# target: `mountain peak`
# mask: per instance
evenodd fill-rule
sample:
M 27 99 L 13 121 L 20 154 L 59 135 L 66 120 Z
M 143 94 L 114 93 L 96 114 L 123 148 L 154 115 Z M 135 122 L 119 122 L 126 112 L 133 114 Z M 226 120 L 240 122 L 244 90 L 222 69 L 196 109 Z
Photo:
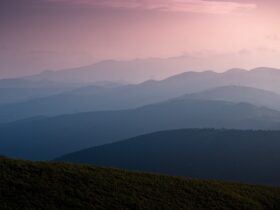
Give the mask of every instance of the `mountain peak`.
M 267 73 L 276 72 L 280 72 L 280 69 L 269 67 L 259 67 L 255 68 L 249 71 L 252 72 L 263 72 Z
M 231 74 L 237 74 L 244 73 L 248 72 L 248 70 L 239 68 L 233 68 L 228 70 L 224 73 Z

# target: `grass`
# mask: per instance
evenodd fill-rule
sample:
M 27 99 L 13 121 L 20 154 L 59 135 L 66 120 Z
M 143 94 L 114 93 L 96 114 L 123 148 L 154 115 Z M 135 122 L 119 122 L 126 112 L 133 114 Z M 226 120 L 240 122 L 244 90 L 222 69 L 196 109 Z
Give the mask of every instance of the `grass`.
M 118 209 L 122 210 L 131 209 L 170 209 L 174 210 L 185 209 L 250 209 L 254 210 L 263 209 L 267 210 L 280 209 L 280 188 L 229 183 L 225 183 L 216 181 L 207 181 L 150 174 L 130 172 L 122 170 L 99 168 L 90 166 L 48 162 L 35 162 L 9 159 L 1 156 L 0 161 L 0 209 L 7 210 L 35 210 L 46 209 L 50 210 L 55 209 Z

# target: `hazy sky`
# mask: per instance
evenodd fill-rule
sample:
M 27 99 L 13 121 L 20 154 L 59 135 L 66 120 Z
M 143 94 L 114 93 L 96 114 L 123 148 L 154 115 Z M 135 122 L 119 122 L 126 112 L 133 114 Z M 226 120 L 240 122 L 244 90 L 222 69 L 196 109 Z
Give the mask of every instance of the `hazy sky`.
M 229 66 L 249 68 L 259 66 L 269 66 L 280 67 L 280 0 L 155 0 L 0 0 L 0 77 L 4 77 L 36 73 L 46 69 L 59 69 L 90 64 L 103 59 L 128 59 L 154 57 L 170 57 L 184 55 L 190 55 L 209 63 L 209 68 L 216 68 L 220 70 Z

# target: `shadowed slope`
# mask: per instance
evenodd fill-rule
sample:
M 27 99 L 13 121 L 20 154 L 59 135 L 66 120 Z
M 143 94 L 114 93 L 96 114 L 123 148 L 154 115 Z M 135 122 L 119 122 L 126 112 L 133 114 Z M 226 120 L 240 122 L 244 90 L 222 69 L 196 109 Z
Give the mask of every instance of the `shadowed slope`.
M 120 140 L 152 132 L 170 129 L 189 128 L 225 128 L 248 129 L 280 129 L 280 112 L 243 103 L 237 104 L 220 101 L 213 101 L 190 99 L 177 100 L 143 107 L 136 109 L 117 111 L 96 112 L 82 113 L 70 115 L 66 115 L 50 118 L 38 118 L 0 125 L 0 134 L 1 138 L 0 147 L 0 153 L 9 156 L 27 159 L 43 160 L 55 158 L 64 154 L 90 147 Z
M 166 131 L 140 136 L 123 141 L 84 150 L 64 156 L 58 159 L 64 161 L 84 163 L 90 163 L 101 166 L 106 166 L 145 171 L 157 172 L 166 174 L 188 176 L 206 179 L 214 179 L 252 183 L 280 185 L 280 164 L 280 156 L 279 152 L 280 146 L 280 131 L 252 131 L 230 130 L 198 129 Z

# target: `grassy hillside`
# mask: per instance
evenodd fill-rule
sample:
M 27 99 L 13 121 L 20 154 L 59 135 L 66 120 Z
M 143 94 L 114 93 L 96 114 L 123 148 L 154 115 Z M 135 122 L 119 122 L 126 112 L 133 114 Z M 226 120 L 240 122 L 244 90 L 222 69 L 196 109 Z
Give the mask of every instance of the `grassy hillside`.
M 72 165 L 68 164 L 42 162 L 38 163 L 26 161 L 13 160 L 5 158 L 0 158 L 0 209 L 22 209 L 20 210 L 42 209 L 119 209 L 123 210 L 128 209 L 236 209 L 250 209 L 254 210 L 261 209 L 280 209 L 280 189 L 268 187 L 243 185 L 239 184 L 230 184 L 212 181 L 203 181 L 149 174 L 127 172 L 122 170 L 98 168 L 87 166 Z

